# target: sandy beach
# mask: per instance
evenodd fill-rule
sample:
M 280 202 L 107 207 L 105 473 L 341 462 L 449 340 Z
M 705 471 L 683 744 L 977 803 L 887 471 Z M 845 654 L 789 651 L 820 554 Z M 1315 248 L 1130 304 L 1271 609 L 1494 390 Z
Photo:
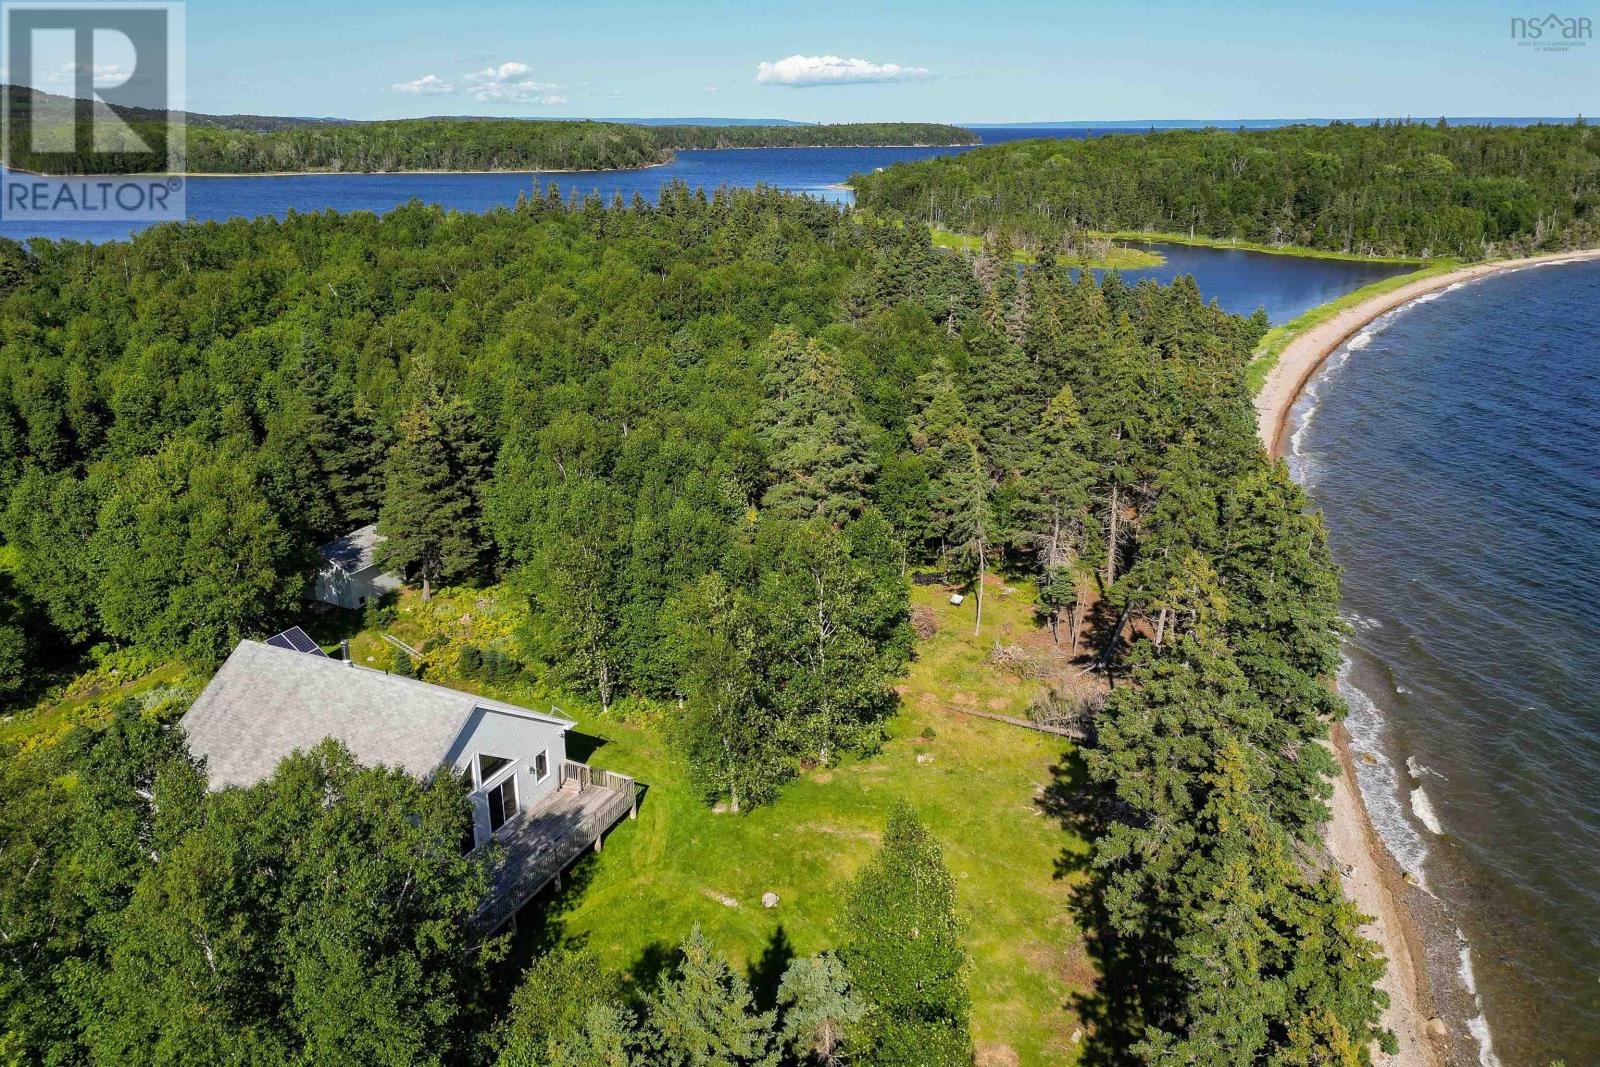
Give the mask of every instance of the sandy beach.
M 1325 841 L 1331 859 L 1340 871 L 1346 892 L 1362 913 L 1373 918 L 1365 933 L 1380 945 L 1389 964 L 1381 986 L 1391 999 L 1384 1022 L 1395 1034 L 1400 1045 L 1395 1056 L 1378 1053 L 1375 1062 L 1396 1067 L 1441 1067 L 1461 1061 L 1465 1043 L 1438 1019 L 1428 972 L 1419 913 L 1437 904 L 1407 880 L 1372 826 L 1356 781 L 1354 758 L 1345 729 L 1335 726 L 1331 740 L 1342 770 L 1335 783 Z M 1284 349 L 1255 399 L 1259 434 L 1264 446 L 1274 457 L 1284 454 L 1292 408 L 1299 394 L 1330 354 L 1376 318 L 1417 298 L 1461 282 L 1536 264 L 1600 258 L 1600 248 L 1488 262 L 1425 278 L 1349 308 L 1295 339 Z
M 1301 390 L 1334 350 L 1377 317 L 1421 296 L 1461 282 L 1527 266 L 1560 261 L 1600 259 L 1600 248 L 1538 255 L 1524 258 L 1490 261 L 1442 274 L 1432 275 L 1349 308 L 1294 339 L 1284 349 L 1255 399 L 1259 432 L 1264 446 L 1273 456 L 1281 456 L 1291 409 Z

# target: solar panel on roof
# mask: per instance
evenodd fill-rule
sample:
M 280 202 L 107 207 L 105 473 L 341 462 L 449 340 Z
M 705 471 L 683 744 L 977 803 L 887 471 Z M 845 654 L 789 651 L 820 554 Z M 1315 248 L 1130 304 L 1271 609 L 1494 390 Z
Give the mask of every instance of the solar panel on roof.
M 272 646 L 313 655 L 326 657 L 326 652 L 298 626 L 294 626 L 281 633 L 268 638 L 265 643 Z

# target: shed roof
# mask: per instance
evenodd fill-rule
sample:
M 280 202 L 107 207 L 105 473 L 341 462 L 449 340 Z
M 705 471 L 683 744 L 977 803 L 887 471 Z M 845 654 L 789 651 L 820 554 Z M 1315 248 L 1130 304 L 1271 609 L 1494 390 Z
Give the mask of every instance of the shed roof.
M 251 785 L 269 776 L 282 758 L 297 750 L 307 750 L 329 736 L 343 742 L 362 763 L 398 766 L 421 778 L 443 764 L 476 708 L 528 717 L 570 729 L 570 721 L 409 678 L 247 640 L 238 645 L 181 721 L 194 756 L 205 757 L 211 789 Z
M 387 539 L 378 533 L 376 524 L 368 524 L 320 547 L 319 552 L 328 562 L 336 564 L 347 573 L 352 574 L 373 566 L 376 546 Z

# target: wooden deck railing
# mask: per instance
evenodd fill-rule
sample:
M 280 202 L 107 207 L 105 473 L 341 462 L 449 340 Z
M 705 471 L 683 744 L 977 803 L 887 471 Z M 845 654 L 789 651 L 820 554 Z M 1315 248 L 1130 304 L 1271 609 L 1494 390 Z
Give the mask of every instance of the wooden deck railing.
M 497 837 L 506 853 L 494 874 L 492 890 L 478 917 L 485 929 L 496 929 L 510 919 L 526 901 L 559 877 L 562 871 L 590 846 L 599 852 L 605 832 L 624 817 L 637 814 L 638 786 L 632 777 L 567 760 L 559 766 L 559 789 L 539 806 L 523 813 Z
M 559 785 L 564 787 L 570 784 L 576 784 L 579 791 L 594 787 L 610 789 L 635 794 L 636 784 L 632 777 L 608 770 L 592 768 L 585 764 L 571 760 L 565 760 L 561 763 Z

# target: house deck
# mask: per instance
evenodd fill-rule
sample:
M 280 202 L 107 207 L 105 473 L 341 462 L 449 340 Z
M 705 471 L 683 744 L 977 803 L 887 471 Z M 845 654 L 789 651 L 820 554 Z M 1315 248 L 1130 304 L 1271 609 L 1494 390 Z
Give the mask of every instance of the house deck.
M 596 771 L 583 764 L 567 761 L 560 767 L 561 785 L 548 799 L 510 820 L 494 837 L 503 849 L 503 858 L 494 871 L 488 900 L 477 921 L 491 931 L 509 922 L 527 901 L 551 883 L 588 848 L 600 850 L 605 832 L 625 815 L 635 815 L 637 790 L 633 778 L 607 771 Z

